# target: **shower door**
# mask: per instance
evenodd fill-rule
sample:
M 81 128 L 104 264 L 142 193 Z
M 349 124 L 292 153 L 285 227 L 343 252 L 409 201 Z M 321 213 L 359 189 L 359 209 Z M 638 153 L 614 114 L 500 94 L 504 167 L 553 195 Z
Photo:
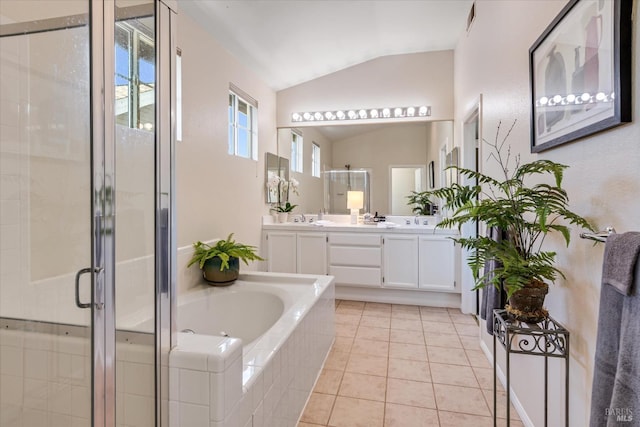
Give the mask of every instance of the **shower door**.
M 159 385 L 167 382 L 160 360 L 167 354 L 167 304 L 172 261 L 169 250 L 171 218 L 167 199 L 171 189 L 161 182 L 171 171 L 159 162 L 170 148 L 166 136 L 160 137 L 160 108 L 157 101 L 160 82 L 156 56 L 157 13 L 163 5 L 159 2 L 134 0 L 0 0 L 0 427 L 77 426 L 155 426 L 167 417 Z

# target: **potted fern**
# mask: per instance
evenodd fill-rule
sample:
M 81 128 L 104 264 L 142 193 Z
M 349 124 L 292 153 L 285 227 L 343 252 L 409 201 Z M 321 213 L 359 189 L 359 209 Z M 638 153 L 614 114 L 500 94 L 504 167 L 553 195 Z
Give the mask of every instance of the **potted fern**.
M 198 262 L 199 268 L 203 271 L 203 276 L 206 281 L 216 285 L 227 285 L 231 284 L 238 278 L 241 260 L 248 265 L 248 261 L 259 260 L 264 260 L 256 254 L 256 247 L 239 243 L 233 240 L 233 232 L 227 238 L 216 241 L 213 245 L 209 245 L 200 241 L 193 243 L 194 253 L 188 264 L 188 267 Z
M 478 289 L 488 285 L 503 286 L 510 301 L 506 308 L 517 319 L 528 322 L 536 322 L 546 318 L 547 313 L 543 306 L 545 296 L 548 291 L 547 281 L 554 282 L 558 276 L 565 277 L 554 263 L 556 252 L 542 249 L 546 236 L 552 232 L 561 234 L 567 246 L 570 242 L 570 231 L 567 224 L 572 224 L 594 231 L 588 221 L 568 209 L 569 198 L 562 186 L 563 173 L 568 166 L 548 160 L 538 160 L 520 165 L 520 156 L 513 156 L 509 147 L 505 147 L 505 143 L 514 126 L 515 121 L 504 138 L 499 142 L 500 124 L 493 143 L 483 141 L 491 148 L 489 157 L 498 163 L 502 177 L 496 178 L 468 169 L 452 166 L 461 175 L 477 182 L 477 185 L 466 186 L 454 183 L 448 187 L 421 193 L 422 198 L 439 198 L 453 215 L 439 222 L 438 227 L 459 227 L 470 221 L 481 222 L 506 232 L 507 238 L 499 241 L 483 236 L 454 239 L 464 248 L 470 251 L 468 261 Z M 498 261 L 498 266 L 491 272 L 483 271 L 486 263 L 491 260 Z

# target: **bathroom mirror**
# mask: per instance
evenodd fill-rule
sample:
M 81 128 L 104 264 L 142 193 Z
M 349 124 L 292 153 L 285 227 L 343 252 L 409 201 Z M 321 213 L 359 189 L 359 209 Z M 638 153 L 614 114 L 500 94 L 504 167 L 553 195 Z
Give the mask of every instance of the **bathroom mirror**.
M 421 192 L 426 190 L 426 166 L 422 165 L 409 165 L 405 166 L 390 166 L 389 171 L 390 190 L 389 195 L 389 203 L 390 209 L 389 213 L 393 215 L 413 215 L 412 206 L 408 204 L 407 198 L 413 192 Z
M 433 162 L 433 189 L 444 185 L 439 172 L 444 168 L 446 159 L 440 160 L 440 149 L 445 146 L 448 152 L 452 146 L 453 136 L 453 121 L 426 121 L 422 122 L 403 122 L 306 126 L 297 127 L 295 131 L 303 134 L 305 151 L 312 142 L 321 146 L 322 171 L 347 170 L 347 165 L 353 170 L 364 169 L 370 173 L 370 191 L 369 208 L 371 213 L 388 214 L 392 212 L 390 193 L 391 176 L 388 168 L 399 165 L 415 165 L 427 167 L 428 163 Z M 300 181 L 304 198 L 295 198 L 302 211 L 315 212 L 320 208 L 326 209 L 326 195 L 321 184 L 312 186 L 309 169 L 305 167 L 303 174 L 294 173 L 294 177 Z M 290 155 L 290 141 L 291 128 L 278 128 L 278 153 L 283 156 Z M 421 175 L 426 179 L 426 169 Z
M 272 178 L 276 176 L 285 181 L 289 181 L 289 160 L 283 157 L 280 157 L 272 153 L 265 153 L 265 184 L 266 191 L 265 196 L 266 203 L 272 204 L 285 203 L 288 199 L 288 195 L 286 191 L 282 191 L 282 186 L 277 185 L 277 181 Z

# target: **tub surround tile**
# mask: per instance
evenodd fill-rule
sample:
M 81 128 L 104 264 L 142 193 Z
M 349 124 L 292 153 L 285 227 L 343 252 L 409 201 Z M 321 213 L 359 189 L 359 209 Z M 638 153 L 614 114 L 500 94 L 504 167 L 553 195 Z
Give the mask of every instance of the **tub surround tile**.
M 176 351 L 172 351 L 170 361 L 173 383 L 170 387 L 178 387 L 178 393 L 171 393 L 172 407 L 177 411 L 178 417 L 172 417 L 172 427 L 203 425 L 222 427 L 294 426 L 299 417 L 334 340 L 334 296 L 332 279 L 321 278 L 325 281 L 325 288 L 316 288 L 315 292 L 322 292 L 319 300 L 314 303 L 300 299 L 304 308 L 301 312 L 292 310 L 281 317 L 267 335 L 258 339 L 251 349 L 243 349 L 240 339 L 225 337 L 209 337 L 186 334 L 186 342 L 180 338 Z M 205 408 L 207 421 L 201 422 L 200 407 Z M 344 352 L 343 369 L 346 365 L 349 352 Z M 213 347 L 219 355 L 210 354 Z M 292 326 L 295 318 L 298 327 Z M 351 322 L 357 319 L 345 318 Z M 217 342 L 217 346 L 210 345 Z

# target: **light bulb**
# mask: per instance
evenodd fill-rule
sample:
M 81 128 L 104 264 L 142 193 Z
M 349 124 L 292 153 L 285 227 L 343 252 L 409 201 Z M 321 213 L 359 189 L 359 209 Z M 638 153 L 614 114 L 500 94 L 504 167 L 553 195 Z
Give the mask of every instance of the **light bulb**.
M 413 117 L 415 114 L 415 108 L 413 107 L 408 107 L 407 110 L 407 116 L 409 117 Z
M 337 110 L 336 115 L 339 120 L 341 120 L 345 119 L 345 113 L 342 111 L 338 111 Z
M 390 117 L 391 113 L 389 108 L 384 108 L 382 111 L 382 116 L 386 118 L 388 118 Z
M 303 115 L 304 120 L 308 120 L 306 121 L 312 120 L 312 116 L 311 113 L 307 112 L 306 111 Z
M 367 118 L 367 114 L 366 110 L 362 109 L 360 111 L 359 109 L 358 115 L 360 119 L 365 119 Z
M 321 121 L 319 120 L 323 120 L 323 116 L 322 113 L 318 112 L 317 111 L 314 115 L 315 119 Z
M 357 116 L 356 112 L 353 110 L 349 110 L 347 114 L 350 120 L 351 119 L 355 119 Z
M 293 121 L 297 122 L 302 120 L 302 118 L 300 114 L 298 113 L 293 113 L 292 116 L 292 121 Z
M 402 117 L 403 115 L 403 110 L 400 108 L 395 108 L 394 111 L 394 116 L 397 117 Z
M 421 106 L 419 109 L 419 115 L 422 116 L 427 116 L 429 112 L 428 109 L 429 108 L 425 106 Z
M 378 114 L 379 114 L 377 109 L 371 109 L 369 113 L 371 118 L 378 118 Z

